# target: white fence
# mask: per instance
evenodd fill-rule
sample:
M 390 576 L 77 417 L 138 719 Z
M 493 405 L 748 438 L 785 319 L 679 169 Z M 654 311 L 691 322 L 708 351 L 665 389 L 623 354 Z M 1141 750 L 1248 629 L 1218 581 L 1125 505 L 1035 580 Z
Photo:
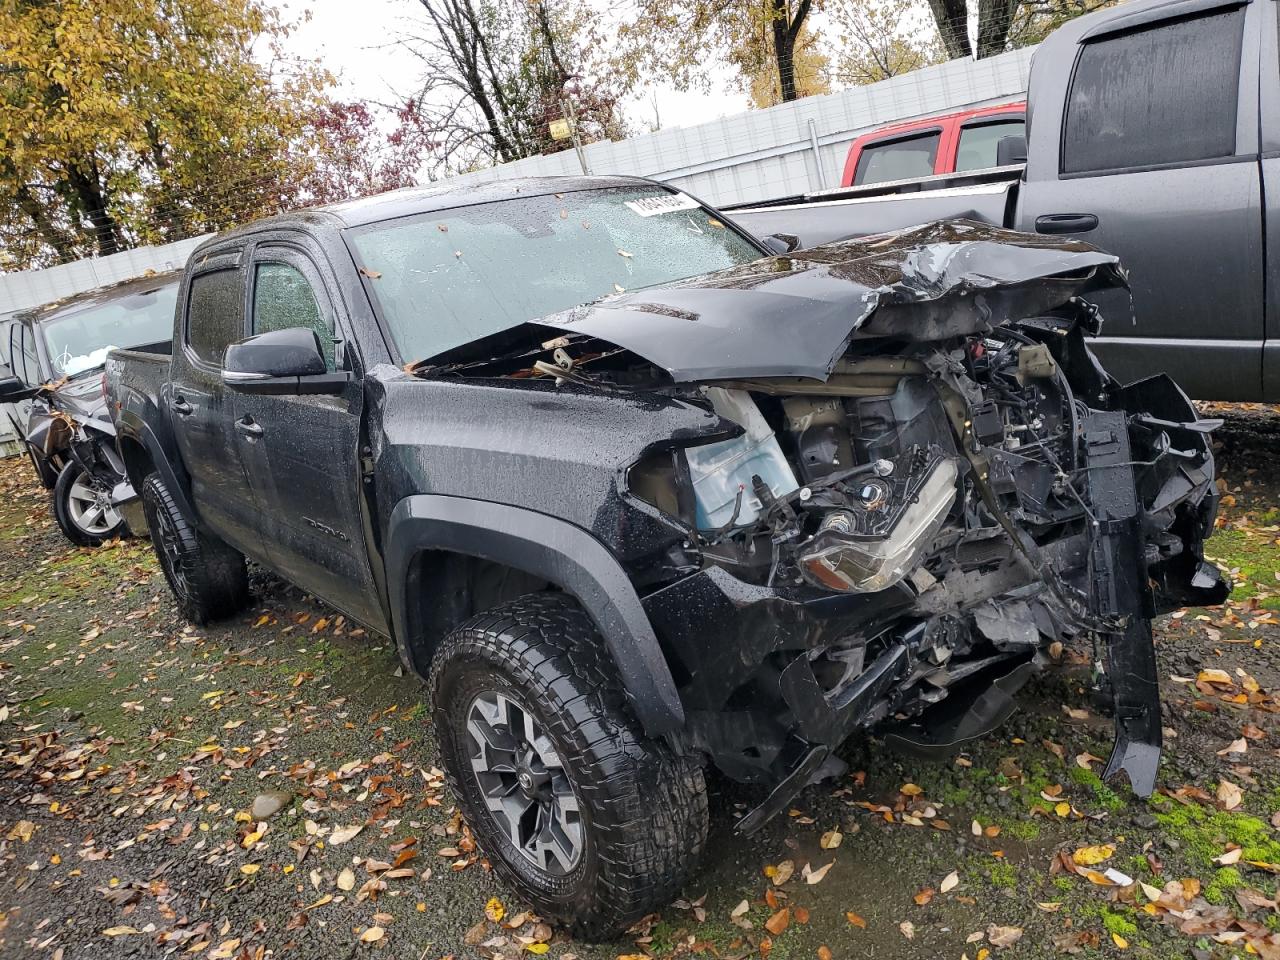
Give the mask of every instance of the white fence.
M 671 183 L 714 205 L 750 202 L 838 186 L 848 145 L 856 136 L 885 124 L 985 104 L 1013 101 L 1025 96 L 1033 48 L 1026 48 L 987 59 L 953 61 L 868 85 L 729 117 L 691 127 L 667 129 L 617 142 L 593 143 L 583 148 L 588 168 L 594 174 L 640 175 Z M 451 178 L 449 184 L 465 184 L 517 177 L 582 173 L 577 154 L 571 150 L 530 158 Z

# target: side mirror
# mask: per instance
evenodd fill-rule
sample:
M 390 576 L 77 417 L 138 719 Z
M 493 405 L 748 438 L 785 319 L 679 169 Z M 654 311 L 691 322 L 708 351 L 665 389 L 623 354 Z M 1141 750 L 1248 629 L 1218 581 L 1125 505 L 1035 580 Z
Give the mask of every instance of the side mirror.
M 15 403 L 30 398 L 38 392 L 38 388 L 29 387 L 14 374 L 8 365 L 0 363 L 0 403 Z
M 351 376 L 347 372 L 329 373 L 318 334 L 309 328 L 297 327 L 262 333 L 227 346 L 223 361 L 222 381 L 226 386 L 246 393 L 273 394 L 341 393 Z
M 997 166 L 1005 166 L 1025 163 L 1027 159 L 1027 142 L 1024 135 L 1013 135 L 1000 138 L 997 144 L 996 159 Z
M 800 238 L 794 234 L 776 233 L 764 238 L 762 242 L 769 251 L 776 255 L 783 255 L 797 250 L 800 246 Z

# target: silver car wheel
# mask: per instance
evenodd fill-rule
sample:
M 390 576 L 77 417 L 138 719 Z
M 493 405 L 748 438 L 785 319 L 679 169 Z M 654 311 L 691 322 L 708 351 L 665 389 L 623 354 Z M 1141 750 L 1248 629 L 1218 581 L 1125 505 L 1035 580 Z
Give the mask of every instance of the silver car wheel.
M 109 491 L 97 489 L 82 471 L 72 484 L 68 492 L 68 511 L 73 522 L 84 533 L 94 536 L 105 536 L 117 528 L 121 522 L 121 516 L 111 503 Z

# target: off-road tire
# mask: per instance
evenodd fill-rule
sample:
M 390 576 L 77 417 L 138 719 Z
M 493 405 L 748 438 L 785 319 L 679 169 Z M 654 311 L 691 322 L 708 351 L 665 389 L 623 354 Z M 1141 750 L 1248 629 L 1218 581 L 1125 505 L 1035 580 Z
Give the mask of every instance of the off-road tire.
M 583 939 L 613 938 L 647 913 L 671 901 L 701 857 L 707 833 L 707 797 L 701 766 L 676 756 L 665 744 L 646 737 L 627 705 L 620 681 L 597 628 L 575 601 L 561 594 L 541 593 L 523 597 L 469 619 L 448 635 L 434 654 L 430 680 L 434 720 L 448 778 L 470 828 L 499 874 L 544 917 L 560 921 Z M 489 690 L 514 697 L 527 708 L 552 741 L 579 803 L 583 840 L 580 858 L 570 872 L 556 876 L 526 859 L 487 809 L 470 762 L 467 718 L 474 698 Z
M 243 609 L 249 601 L 248 579 L 244 555 L 210 534 L 197 530 L 188 522 L 159 474 L 153 472 L 144 480 L 141 495 L 153 545 L 166 579 L 183 616 L 198 625 L 233 615 Z
M 85 471 L 76 460 L 70 460 L 58 475 L 52 490 L 51 499 L 52 512 L 59 527 L 63 533 L 71 542 L 83 547 L 95 547 L 113 538 L 128 533 L 123 517 L 113 526 L 99 533 L 84 529 L 76 523 L 72 515 L 70 503 L 72 488 Z

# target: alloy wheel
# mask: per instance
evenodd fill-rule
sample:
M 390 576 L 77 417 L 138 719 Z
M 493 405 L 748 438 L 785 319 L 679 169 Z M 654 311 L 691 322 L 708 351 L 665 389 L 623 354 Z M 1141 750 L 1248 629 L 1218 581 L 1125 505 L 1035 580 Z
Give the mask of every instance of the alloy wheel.
M 95 484 L 90 476 L 81 471 L 69 488 L 67 507 L 73 523 L 84 533 L 97 537 L 106 536 L 119 526 L 122 518 L 111 502 L 111 492 Z
M 524 858 L 538 868 L 556 877 L 570 873 L 582 857 L 583 831 L 578 801 L 555 747 L 531 712 L 508 694 L 490 691 L 476 695 L 467 711 L 467 731 L 471 765 L 489 814 Z

